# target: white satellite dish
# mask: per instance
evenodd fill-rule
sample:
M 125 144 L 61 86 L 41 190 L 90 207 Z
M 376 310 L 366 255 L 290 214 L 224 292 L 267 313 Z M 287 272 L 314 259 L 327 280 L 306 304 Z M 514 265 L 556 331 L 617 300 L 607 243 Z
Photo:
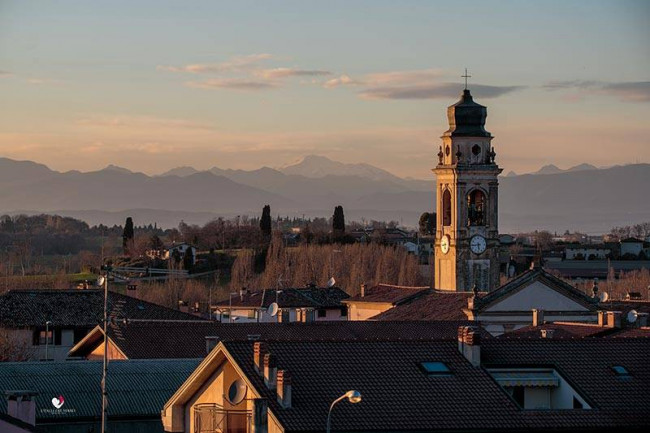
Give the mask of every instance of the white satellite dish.
M 267 313 L 273 317 L 277 315 L 279 310 L 279 308 L 278 304 L 274 302 L 275 303 L 270 304 L 268 308 L 267 309 Z
M 603 291 L 599 296 L 600 302 L 606 302 L 609 298 L 609 294 L 607 292 Z
M 105 282 L 105 276 L 101 275 L 100 275 L 97 280 L 97 285 L 99 286 L 103 286 Z
M 630 310 L 627 315 L 627 321 L 630 323 L 635 323 L 638 317 L 638 312 L 635 310 Z
M 332 277 L 328 280 L 327 285 L 328 289 L 329 288 L 333 287 L 336 283 L 336 281 L 334 277 Z

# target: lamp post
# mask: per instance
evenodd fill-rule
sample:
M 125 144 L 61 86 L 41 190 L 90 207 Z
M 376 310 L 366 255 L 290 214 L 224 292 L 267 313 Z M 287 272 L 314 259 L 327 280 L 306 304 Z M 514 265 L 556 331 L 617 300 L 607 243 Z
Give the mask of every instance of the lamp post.
M 48 361 L 49 359 L 48 353 L 49 335 L 49 325 L 53 324 L 52 323 L 52 322 L 48 320 L 45 324 L 46 324 L 45 343 L 45 360 Z
M 339 402 L 347 398 L 349 402 L 355 404 L 361 402 L 362 398 L 361 393 L 355 390 L 350 390 L 340 397 L 333 401 L 330 407 L 328 414 L 326 428 L 326 433 L 330 433 L 330 429 L 331 415 L 333 407 Z
M 110 269 L 111 268 L 103 265 L 101 269 L 105 270 L 105 275 L 99 277 L 98 281 L 98 285 L 103 285 L 104 291 L 104 305 L 103 326 L 104 342 L 103 365 L 103 372 L 101 384 L 102 394 L 102 418 L 101 433 L 105 433 L 107 429 L 107 408 L 108 404 L 106 383 L 107 379 L 108 353 L 108 339 L 107 335 L 108 315 L 108 280 Z

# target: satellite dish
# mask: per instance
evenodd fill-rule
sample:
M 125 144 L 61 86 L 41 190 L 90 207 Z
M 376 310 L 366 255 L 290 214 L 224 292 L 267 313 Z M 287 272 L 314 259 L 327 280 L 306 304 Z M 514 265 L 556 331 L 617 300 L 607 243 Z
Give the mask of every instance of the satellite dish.
M 630 310 L 627 315 L 627 321 L 630 323 L 635 323 L 638 317 L 638 312 L 635 310 Z
M 230 404 L 236 405 L 242 402 L 246 396 L 247 388 L 245 384 L 241 379 L 236 379 L 238 380 L 233 381 L 230 386 L 228 390 L 227 398 Z
M 328 289 L 329 288 L 333 287 L 336 283 L 336 281 L 334 277 L 332 277 L 328 280 L 327 285 Z
M 103 286 L 105 282 L 105 276 L 101 275 L 100 275 L 97 280 L 97 285 L 99 286 Z
M 608 293 L 604 291 L 599 296 L 600 302 L 606 302 L 609 298 L 609 297 Z
M 270 304 L 268 308 L 267 309 L 267 313 L 273 317 L 277 315 L 279 310 L 279 308 L 278 304 L 274 302 L 275 303 Z

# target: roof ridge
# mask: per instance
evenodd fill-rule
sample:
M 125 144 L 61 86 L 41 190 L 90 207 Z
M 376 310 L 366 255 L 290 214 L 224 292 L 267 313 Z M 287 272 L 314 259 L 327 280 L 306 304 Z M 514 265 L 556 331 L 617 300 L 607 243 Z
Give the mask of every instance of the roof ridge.
M 375 286 L 380 286 L 384 287 L 400 289 L 420 289 L 418 290 L 424 289 L 428 289 L 431 287 L 427 286 L 406 286 L 396 285 L 384 283 L 379 283 Z

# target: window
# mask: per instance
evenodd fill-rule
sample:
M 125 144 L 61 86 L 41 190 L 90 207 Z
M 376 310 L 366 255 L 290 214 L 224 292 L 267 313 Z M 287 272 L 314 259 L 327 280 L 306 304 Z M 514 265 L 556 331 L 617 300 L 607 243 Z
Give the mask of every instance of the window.
M 473 226 L 480 226 L 485 225 L 485 216 L 484 218 L 486 203 L 485 194 L 480 190 L 476 189 L 471 191 L 467 198 L 468 214 L 468 225 Z
M 39 345 L 45 345 L 46 343 L 46 330 L 41 330 L 39 336 Z M 53 332 L 54 331 L 51 330 L 47 331 L 47 344 L 53 344 Z
M 512 396 L 515 401 L 520 407 L 524 408 L 525 406 L 525 390 L 524 386 L 516 386 L 512 388 Z
M 442 203 L 443 226 L 451 226 L 451 194 L 448 189 L 443 192 Z
M 341 317 L 347 317 L 348 313 L 348 308 L 346 307 L 341 307 Z
M 629 379 L 632 377 L 631 376 L 628 370 L 624 367 L 620 365 L 615 365 L 611 367 L 615 374 L 622 379 Z
M 444 362 L 434 361 L 421 362 L 420 365 L 421 369 L 427 374 L 431 376 L 446 376 L 451 375 L 451 371 L 448 367 Z
M 322 308 L 320 309 L 318 309 L 317 312 L 319 318 L 323 318 L 326 317 L 326 310 Z

